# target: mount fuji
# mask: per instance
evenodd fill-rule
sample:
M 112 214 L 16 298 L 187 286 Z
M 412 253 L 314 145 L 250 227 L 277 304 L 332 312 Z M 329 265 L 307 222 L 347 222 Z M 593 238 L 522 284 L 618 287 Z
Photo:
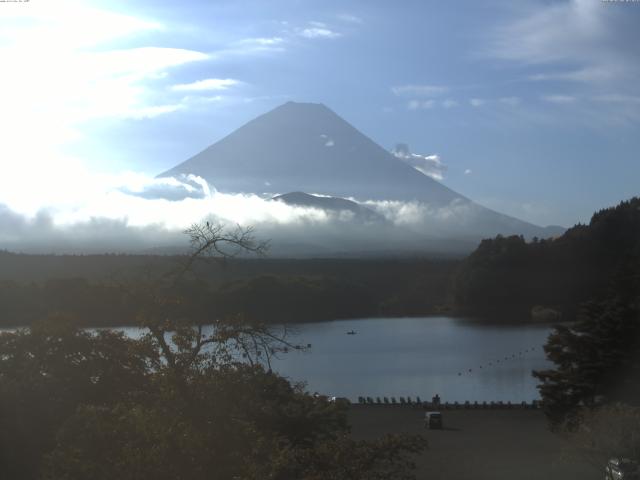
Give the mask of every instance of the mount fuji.
M 250 193 L 266 198 L 285 196 L 280 201 L 287 201 L 295 191 L 296 204 L 305 203 L 315 208 L 335 210 L 341 202 L 313 201 L 313 196 L 346 199 L 353 203 L 347 210 L 359 205 L 365 208 L 378 205 L 411 205 L 426 216 L 422 233 L 441 242 L 447 239 L 469 245 L 487 236 L 519 234 L 528 237 L 546 237 L 558 235 L 564 230 L 560 227 L 541 227 L 486 208 L 449 188 L 405 162 L 370 139 L 323 104 L 288 102 L 254 119 L 196 155 L 163 173 L 158 177 L 177 177 L 192 174 L 203 178 L 218 191 L 225 193 Z M 375 221 L 376 214 L 369 217 Z

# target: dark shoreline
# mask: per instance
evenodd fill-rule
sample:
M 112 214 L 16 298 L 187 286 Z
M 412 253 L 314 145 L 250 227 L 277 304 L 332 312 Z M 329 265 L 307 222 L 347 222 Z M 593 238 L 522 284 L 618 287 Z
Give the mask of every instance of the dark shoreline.
M 567 325 L 572 322 L 563 322 L 541 321 L 529 320 L 525 321 L 517 320 L 505 320 L 509 316 L 505 314 L 504 318 L 494 319 L 477 316 L 449 313 L 431 313 L 420 315 L 377 315 L 347 318 L 339 318 L 324 320 L 315 320 L 292 322 L 270 323 L 273 327 L 284 326 L 294 327 L 317 323 L 336 322 L 348 322 L 375 319 L 387 319 L 391 321 L 403 319 L 423 319 L 428 320 L 434 318 L 440 318 L 444 317 L 454 319 L 463 323 L 487 326 L 503 326 L 507 327 L 528 326 L 536 325 L 552 327 L 559 324 Z M 89 329 L 134 328 L 144 328 L 139 324 L 134 322 L 132 323 L 116 323 L 108 325 L 96 325 L 81 323 L 78 327 Z M 30 324 L 8 324 L 6 325 L 0 325 L 0 333 L 4 331 L 11 331 L 30 327 Z M 211 325 L 214 323 L 204 323 L 203 325 Z

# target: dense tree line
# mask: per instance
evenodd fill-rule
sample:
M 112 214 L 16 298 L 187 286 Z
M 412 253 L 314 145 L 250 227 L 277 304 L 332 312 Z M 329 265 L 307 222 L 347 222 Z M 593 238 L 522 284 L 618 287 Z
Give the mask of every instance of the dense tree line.
M 455 277 L 454 295 L 456 304 L 462 311 L 490 314 L 505 314 L 527 318 L 534 306 L 552 307 L 562 313 L 566 319 L 574 318 L 583 302 L 601 298 L 605 295 L 615 273 L 623 266 L 637 261 L 640 255 L 640 198 L 634 198 L 615 207 L 602 210 L 594 214 L 588 225 L 577 225 L 555 239 L 534 239 L 528 242 L 521 236 L 502 237 L 483 240 L 479 246 L 461 265 Z
M 240 314 L 272 323 L 324 320 L 382 315 L 417 315 L 433 313 L 442 309 L 450 300 L 448 296 L 455 262 L 356 261 L 276 262 L 265 261 L 241 261 L 198 267 L 198 279 L 194 279 L 180 292 L 203 315 L 211 317 Z M 135 325 L 140 299 L 133 299 L 122 286 L 138 282 L 143 285 L 147 278 L 159 275 L 159 264 L 166 268 L 179 263 L 180 257 L 175 257 L 172 262 L 162 262 L 146 269 L 127 268 L 110 279 L 89 279 L 77 277 L 55 278 L 32 282 L 0 281 L 0 327 L 27 325 L 51 312 L 63 313 L 76 318 L 87 326 Z M 232 271 L 238 268 L 245 271 L 242 275 Z

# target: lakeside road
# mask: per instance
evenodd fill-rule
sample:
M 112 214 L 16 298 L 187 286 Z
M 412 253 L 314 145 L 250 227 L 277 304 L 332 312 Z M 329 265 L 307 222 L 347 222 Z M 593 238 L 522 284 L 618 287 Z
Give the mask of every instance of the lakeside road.
M 348 413 L 354 439 L 372 439 L 390 433 L 424 434 L 429 443 L 429 448 L 416 459 L 418 480 L 435 480 L 527 480 L 542 479 L 546 480 L 567 479 L 594 480 L 603 478 L 604 468 L 598 469 L 581 457 L 561 438 L 548 430 L 545 418 L 541 411 L 524 409 L 480 410 L 443 410 L 445 430 L 428 430 L 423 427 L 424 411 L 415 407 L 403 406 L 352 405 Z

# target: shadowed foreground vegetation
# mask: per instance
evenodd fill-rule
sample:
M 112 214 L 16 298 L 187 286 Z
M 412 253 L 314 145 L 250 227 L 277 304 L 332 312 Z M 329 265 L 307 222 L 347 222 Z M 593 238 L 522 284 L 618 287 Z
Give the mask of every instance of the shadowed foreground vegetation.
M 210 348 L 198 350 L 197 330 L 190 327 L 173 334 L 173 353 L 167 355 L 157 337 L 151 332 L 140 340 L 132 340 L 108 330 L 93 334 L 77 329 L 66 319 L 58 317 L 34 325 L 30 331 L 0 334 L 0 478 L 16 480 L 29 479 L 145 479 L 190 480 L 218 478 L 223 479 L 412 479 L 412 455 L 426 446 L 420 437 L 388 436 L 375 441 L 353 441 L 349 435 L 345 406 L 306 394 L 303 390 L 258 365 L 233 361 L 242 333 L 252 330 L 249 326 L 231 325 L 208 339 Z
M 208 255 L 228 256 L 225 247 L 260 253 L 264 246 L 254 241 L 250 230 L 227 231 L 209 223 L 188 229 L 193 253 L 180 265 L 144 283 L 138 280 L 122 287 L 137 309 L 136 320 L 146 333 L 136 341 L 110 330 L 91 333 L 61 315 L 32 324 L 31 328 L 0 334 L 0 478 L 16 480 L 110 480 L 116 478 L 125 480 L 288 479 L 412 479 L 413 455 L 427 447 L 421 436 L 395 435 L 372 441 L 352 440 L 346 420 L 346 405 L 307 394 L 304 389 L 263 368 L 271 356 L 299 346 L 287 342 L 286 334 L 240 316 L 210 318 L 183 293 L 205 283 L 193 275 L 194 265 Z

